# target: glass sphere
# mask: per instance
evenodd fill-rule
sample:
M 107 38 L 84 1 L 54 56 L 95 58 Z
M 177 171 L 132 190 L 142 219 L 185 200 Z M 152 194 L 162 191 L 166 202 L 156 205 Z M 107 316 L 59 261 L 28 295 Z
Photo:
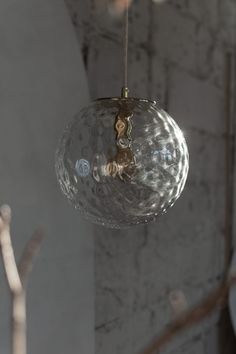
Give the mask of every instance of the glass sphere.
M 189 167 L 189 157 L 186 142 L 181 130 L 172 118 L 154 102 L 142 99 L 128 98 L 107 98 L 94 101 L 80 112 L 66 129 L 60 141 L 56 156 L 56 172 L 59 183 L 63 192 L 73 205 L 77 209 L 87 218 L 95 223 L 114 228 L 123 228 L 152 221 L 156 219 L 158 215 L 165 212 L 179 197 L 185 185 Z

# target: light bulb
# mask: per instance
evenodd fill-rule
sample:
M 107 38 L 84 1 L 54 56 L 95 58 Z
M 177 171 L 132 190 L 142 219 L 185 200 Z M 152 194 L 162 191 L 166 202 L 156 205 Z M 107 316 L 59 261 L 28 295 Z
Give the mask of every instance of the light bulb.
M 60 141 L 56 156 L 56 174 L 62 190 L 74 207 L 80 211 L 84 216 L 95 223 L 114 228 L 123 228 L 152 221 L 174 204 L 184 188 L 189 168 L 189 159 L 187 145 L 182 132 L 174 120 L 154 102 L 142 99 L 130 98 L 107 98 L 94 101 L 80 112 L 66 129 Z

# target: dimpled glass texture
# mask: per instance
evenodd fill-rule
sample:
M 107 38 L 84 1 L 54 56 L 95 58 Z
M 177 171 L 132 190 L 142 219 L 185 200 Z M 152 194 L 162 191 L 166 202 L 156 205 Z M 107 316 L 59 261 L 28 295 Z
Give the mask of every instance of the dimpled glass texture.
M 153 221 L 162 213 L 172 206 L 180 195 L 184 187 L 188 173 L 189 163 L 188 151 L 185 139 L 181 130 L 172 118 L 154 102 L 146 100 L 131 98 L 108 98 L 94 101 L 80 112 L 66 129 L 60 141 L 56 156 L 56 173 L 61 189 L 76 209 L 84 216 L 95 223 L 114 228 L 125 228 L 133 225 L 142 224 Z M 117 115 L 122 107 L 132 112 L 131 149 L 135 159 L 135 172 L 123 180 L 118 176 L 112 176 L 106 173 L 106 165 L 117 153 L 115 123 Z

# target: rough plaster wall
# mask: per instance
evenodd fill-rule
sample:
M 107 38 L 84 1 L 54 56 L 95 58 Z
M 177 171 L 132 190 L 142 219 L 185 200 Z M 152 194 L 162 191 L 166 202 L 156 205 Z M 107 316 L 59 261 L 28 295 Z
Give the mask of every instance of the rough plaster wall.
M 224 114 L 225 54 L 234 43 L 236 3 L 229 0 L 171 0 L 161 5 L 157 5 L 147 0 L 136 0 L 130 16 L 130 29 L 129 84 L 132 95 L 159 99 L 165 109 L 170 112 L 185 132 L 190 152 L 190 172 L 184 193 L 174 207 L 154 224 L 123 231 L 112 231 L 97 226 L 95 230 L 96 302 L 96 354 L 133 354 L 166 325 L 172 317 L 168 296 L 171 291 L 178 289 L 183 291 L 189 304 L 193 304 L 218 282 L 222 274 L 224 261 L 224 242 L 225 146 L 224 135 L 225 131 Z M 67 0 L 75 27 L 82 38 L 82 47 L 87 69 L 92 97 L 119 95 L 121 86 L 121 25 L 97 9 L 93 1 Z M 168 347 L 167 353 L 196 354 L 218 354 L 218 316 L 216 315 L 197 328 L 186 333 Z

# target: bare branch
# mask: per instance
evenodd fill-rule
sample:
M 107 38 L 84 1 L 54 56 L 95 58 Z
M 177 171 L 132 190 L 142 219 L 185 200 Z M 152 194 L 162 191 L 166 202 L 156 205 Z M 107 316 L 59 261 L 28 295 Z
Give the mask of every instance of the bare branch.
M 11 210 L 9 206 L 2 206 L 0 209 L 0 243 L 3 261 L 6 277 L 11 293 L 18 293 L 22 291 L 22 286 L 17 267 L 16 263 L 13 249 L 10 234 L 10 230 Z
M 26 282 L 29 275 L 32 269 L 34 259 L 38 254 L 40 250 L 42 241 L 44 237 L 43 231 L 39 227 L 34 233 L 32 237 L 28 242 L 25 248 L 22 256 L 19 263 L 18 268 L 19 273 L 21 281 L 24 287 L 25 287 Z
M 197 324 L 213 313 L 216 309 L 221 307 L 225 305 L 227 301 L 229 290 L 232 286 L 236 284 L 236 278 L 231 276 L 230 280 L 225 279 L 219 287 L 211 292 L 202 302 L 192 309 L 179 317 L 174 321 L 165 329 L 161 335 L 153 339 L 149 345 L 140 353 L 145 354 L 157 354 L 159 350 L 163 348 L 167 344 L 178 334 L 184 330 L 189 328 Z
M 12 354 L 26 354 L 26 315 L 25 294 L 20 278 L 17 267 L 16 263 L 13 249 L 10 234 L 10 230 L 11 210 L 9 206 L 2 206 L 0 209 L 0 243 L 3 262 L 5 272 L 7 281 L 12 295 Z
M 12 297 L 12 354 L 27 354 L 26 325 L 26 299 L 25 286 L 26 280 L 31 270 L 34 257 L 38 254 L 43 237 L 43 234 L 41 230 L 37 230 L 28 243 L 26 247 L 20 262 L 19 269 L 17 267 L 11 240 L 10 232 L 11 210 L 9 206 L 2 206 L 0 209 L 0 245 L 6 277 Z
M 17 293 L 12 293 L 12 354 L 26 354 L 27 352 L 27 347 L 26 318 L 26 294 L 23 288 L 22 287 L 22 291 Z

